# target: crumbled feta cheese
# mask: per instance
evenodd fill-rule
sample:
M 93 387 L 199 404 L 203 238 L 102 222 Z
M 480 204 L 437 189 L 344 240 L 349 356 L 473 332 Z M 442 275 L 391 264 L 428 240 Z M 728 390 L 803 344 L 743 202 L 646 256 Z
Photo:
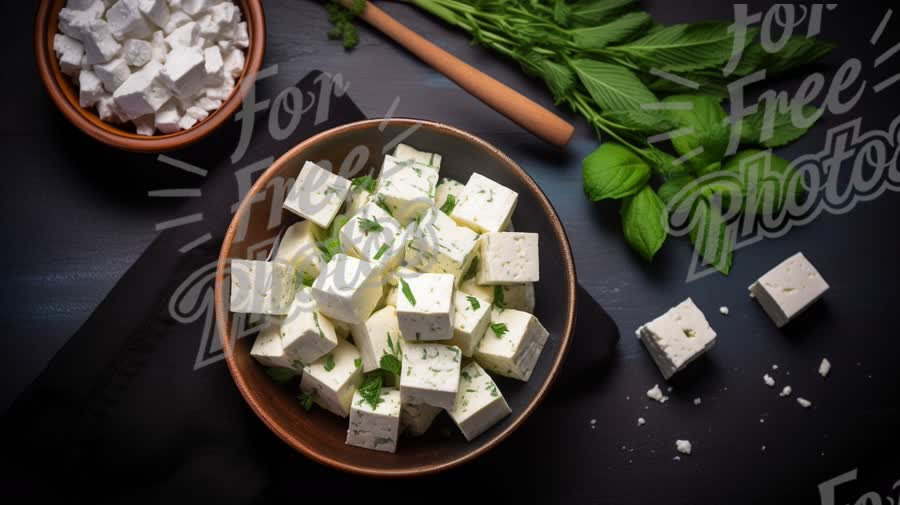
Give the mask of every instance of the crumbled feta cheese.
M 639 417 L 637 421 L 637 425 L 640 426 L 644 426 L 642 425 L 646 424 L 646 420 L 643 417 Z
M 646 392 L 647 397 L 656 401 L 660 403 L 665 403 L 669 398 L 664 395 L 658 384 Z
M 801 397 L 797 397 L 797 402 L 804 408 L 809 408 L 812 406 L 812 402 Z
M 693 399 L 693 403 L 695 406 L 699 406 L 702 402 L 702 399 L 698 397 Z
M 786 386 L 785 386 L 779 394 L 780 397 L 787 397 L 791 395 L 792 391 L 792 387 L 790 385 Z
M 139 0 L 138 6 L 141 13 L 151 21 L 159 28 L 164 28 L 168 23 L 170 16 L 170 11 L 165 0 Z
M 150 114 L 155 114 L 172 96 L 169 90 L 159 79 L 162 68 L 161 64 L 151 61 L 140 70 L 132 73 L 130 77 L 118 87 L 113 95 L 117 104 L 127 118 L 132 119 Z
M 65 75 L 74 76 L 81 70 L 81 63 L 85 53 L 82 44 L 77 40 L 66 35 L 57 33 L 54 37 L 54 50 L 59 60 L 60 69 Z
M 204 72 L 204 55 L 201 50 L 193 47 L 176 47 L 168 53 L 161 75 L 162 80 L 175 95 L 182 98 L 193 97 L 203 84 Z
M 88 70 L 80 71 L 79 78 L 79 104 L 83 107 L 90 107 L 96 104 L 104 95 L 102 83 L 98 76 L 93 72 Z
M 827 358 L 823 358 L 819 366 L 818 372 L 822 377 L 826 377 L 830 373 L 831 367 L 831 363 Z
M 668 379 L 709 349 L 715 344 L 716 334 L 698 307 L 689 298 L 663 315 L 639 328 L 635 333 L 645 345 L 664 377 Z
M 692 445 L 690 441 L 686 440 L 676 440 L 676 447 L 677 451 L 683 454 L 690 455 L 692 451 Z
M 139 7 L 138 0 L 119 0 L 112 5 L 106 12 L 106 19 L 108 23 L 110 31 L 117 40 L 123 40 L 126 38 L 143 38 L 151 35 L 152 29 L 142 14 Z
M 102 83 L 104 88 L 110 93 L 114 93 L 116 89 L 130 77 L 131 73 L 130 69 L 126 61 L 122 58 L 117 58 L 103 64 L 94 65 L 93 70 Z
M 160 108 L 155 114 L 155 128 L 165 134 L 175 133 L 180 130 L 181 115 L 176 104 L 170 101 Z
M 145 40 L 135 39 L 129 39 L 124 42 L 122 50 L 122 57 L 127 65 L 134 67 L 141 67 L 151 60 L 153 53 L 153 47 L 151 43 Z
M 726 306 L 722 306 L 719 308 L 719 312 L 723 315 L 729 315 L 730 311 L 728 307 Z
M 775 385 L 775 380 L 768 374 L 764 374 L 763 379 L 766 385 L 770 387 L 774 387 Z
M 750 287 L 750 292 L 754 295 L 768 315 L 772 318 L 777 327 L 782 327 L 817 300 L 830 288 L 818 272 L 802 253 L 798 253 L 780 264 L 764 275 Z

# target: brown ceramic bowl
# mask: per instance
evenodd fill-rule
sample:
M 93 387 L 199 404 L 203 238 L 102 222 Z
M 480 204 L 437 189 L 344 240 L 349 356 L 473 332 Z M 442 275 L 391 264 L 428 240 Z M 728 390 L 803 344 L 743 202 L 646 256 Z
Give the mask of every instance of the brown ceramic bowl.
M 261 65 L 265 48 L 265 20 L 261 0 L 236 0 L 236 4 L 241 8 L 243 19 L 247 22 L 250 41 L 243 72 L 236 82 L 235 89 L 222 106 L 192 128 L 170 134 L 150 136 L 138 135 L 130 125 L 118 125 L 102 121 L 93 108 L 84 108 L 79 105 L 78 90 L 71 78 L 61 72 L 53 47 L 53 39 L 58 30 L 58 13 L 65 5 L 67 0 L 41 0 L 36 17 L 34 35 L 35 55 L 40 76 L 51 98 L 64 115 L 76 126 L 88 135 L 103 143 L 119 149 L 140 152 L 163 152 L 185 147 L 205 137 L 233 115 L 241 104 L 249 84 L 253 83 Z
M 233 380 L 252 409 L 277 436 L 300 452 L 321 463 L 352 473 L 390 477 L 421 475 L 445 470 L 476 458 L 504 440 L 537 408 L 564 362 L 574 328 L 576 305 L 576 276 L 571 251 L 563 226 L 547 198 L 529 175 L 499 150 L 473 135 L 442 124 L 410 119 L 366 120 L 338 127 L 311 137 L 281 156 L 257 181 L 242 202 L 226 234 L 215 279 L 215 308 L 218 327 Z M 297 175 L 304 161 L 325 162 L 324 166 L 343 167 L 340 172 L 350 178 L 381 166 L 383 147 L 393 139 L 412 131 L 403 141 L 421 150 L 443 154 L 441 175 L 465 182 L 474 170 L 518 192 L 519 198 L 513 220 L 516 230 L 539 233 L 541 280 L 536 287 L 536 315 L 551 333 L 529 383 L 497 377 L 498 384 L 513 411 L 511 415 L 469 443 L 443 412 L 424 436 L 416 438 L 401 437 L 396 454 L 373 451 L 344 444 L 348 421 L 317 407 L 306 413 L 296 398 L 299 391 L 296 383 L 277 386 L 249 354 L 254 335 L 243 338 L 229 310 L 227 263 L 230 258 L 265 258 L 280 228 L 297 220 L 291 213 L 281 210 L 287 183 Z

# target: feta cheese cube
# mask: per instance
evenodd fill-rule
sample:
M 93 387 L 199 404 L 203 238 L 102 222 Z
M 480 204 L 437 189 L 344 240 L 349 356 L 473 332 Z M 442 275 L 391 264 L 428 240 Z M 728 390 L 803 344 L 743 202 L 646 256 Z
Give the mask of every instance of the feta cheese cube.
M 248 26 L 246 22 L 240 22 L 235 26 L 233 43 L 234 43 L 236 47 L 247 49 L 249 46 L 250 40 L 249 35 Z
M 170 11 L 165 0 L 139 0 L 139 11 L 159 28 L 164 28 L 168 23 L 170 16 Z
M 333 323 L 320 312 L 312 296 L 310 288 L 301 287 L 296 293 L 287 315 L 281 323 L 280 328 L 281 341 L 286 357 L 290 360 L 298 360 L 305 364 L 311 363 L 327 354 L 337 346 L 338 340 Z
M 495 299 L 498 306 L 511 309 L 532 313 L 534 313 L 535 303 L 535 292 L 533 283 L 503 285 L 479 285 L 474 277 L 461 282 L 458 289 L 463 292 L 486 300 L 490 303 L 495 303 Z M 473 260 L 473 265 L 474 263 L 479 260 Z
M 174 133 L 180 130 L 180 125 L 181 115 L 177 106 L 173 101 L 169 101 L 155 113 L 155 128 L 165 134 L 169 134 Z
M 490 322 L 491 310 L 491 302 L 485 299 L 481 299 L 458 290 L 454 294 L 453 338 L 447 344 L 459 347 L 465 357 L 472 357 Z
M 392 156 L 399 160 L 408 160 L 431 167 L 435 169 L 440 169 L 442 158 L 440 154 L 430 153 L 420 151 L 408 145 L 400 143 L 396 147 Z
M 124 42 L 122 50 L 122 57 L 129 66 L 137 67 L 141 67 L 151 60 L 153 53 L 153 45 L 148 41 L 137 39 L 129 39 Z
M 343 340 L 339 340 L 338 344 L 330 353 L 305 367 L 302 376 L 300 386 L 301 391 L 312 394 L 313 400 L 316 404 L 341 417 L 347 417 L 350 413 L 351 404 L 355 391 L 362 382 L 363 376 L 361 369 L 356 366 L 356 362 L 360 357 L 356 348 L 351 344 Z
M 58 15 L 58 28 L 64 34 L 76 40 L 81 41 L 90 29 L 91 24 L 95 21 L 99 20 L 104 12 L 105 7 L 102 1 L 98 0 L 91 3 L 85 9 L 77 9 L 69 7 L 61 9 Z
M 454 298 L 453 299 L 454 279 L 450 274 L 415 273 L 400 275 L 401 288 L 397 300 L 397 313 L 401 335 L 408 341 L 423 341 L 450 340 L 453 334 Z
M 224 64 L 220 49 L 216 46 L 211 46 L 203 50 L 204 66 L 204 82 L 208 84 L 220 84 L 224 82 Z
M 293 299 L 293 286 L 290 273 L 284 265 L 269 262 L 232 259 L 230 271 L 231 279 L 230 307 L 232 312 L 279 315 L 286 315 Z
M 757 299 L 765 311 L 773 320 L 777 327 L 782 327 L 816 301 L 830 288 L 816 269 L 806 258 L 802 253 L 797 253 L 780 264 L 764 275 L 749 288 L 751 295 Z
M 478 237 L 474 232 L 464 227 L 459 226 L 445 214 L 434 208 L 429 208 L 420 220 L 418 226 L 412 233 L 406 256 L 408 265 L 422 272 L 445 273 L 453 275 L 457 280 L 462 278 L 478 251 Z
M 204 37 L 213 39 L 234 38 L 237 25 L 240 19 L 240 10 L 235 4 L 228 2 L 224 2 L 213 6 L 209 9 L 208 13 L 201 18 L 200 25 L 200 32 Z
M 534 233 L 502 232 L 490 232 L 483 234 L 480 238 L 481 243 L 479 268 L 476 280 L 480 284 L 485 285 L 530 283 L 540 281 L 539 266 L 538 234 Z
M 320 273 L 324 260 L 317 243 L 325 231 L 310 221 L 300 221 L 287 228 L 280 242 L 273 261 L 287 264 L 297 277 L 315 279 Z
M 103 63 L 110 60 L 116 56 L 121 49 L 121 45 L 113 36 L 107 23 L 101 20 L 93 20 L 88 24 L 87 28 L 82 35 L 81 39 L 86 55 L 86 63 L 93 64 Z
M 469 442 L 512 412 L 510 408 L 493 380 L 476 362 L 472 362 L 462 369 L 460 376 L 460 382 L 456 399 L 453 408 L 447 412 Z
M 140 70 L 132 73 L 130 77 L 116 89 L 113 95 L 117 104 L 128 119 L 132 119 L 150 114 L 155 114 L 172 96 L 170 90 L 159 80 L 162 66 L 154 61 L 150 61 Z
M 105 95 L 96 102 L 97 113 L 101 120 L 113 123 L 120 123 L 125 121 L 122 116 L 114 99 L 111 95 Z
M 57 33 L 54 37 L 54 50 L 59 61 L 60 70 L 66 75 L 73 76 L 77 74 L 81 69 L 81 63 L 85 53 L 82 45 L 79 41 L 64 34 Z
M 203 52 L 197 48 L 189 47 L 177 47 L 168 53 L 161 76 L 162 80 L 176 96 L 184 98 L 193 97 L 203 84 L 205 63 Z
M 144 38 L 152 35 L 152 30 L 140 11 L 138 0 L 117 0 L 106 12 L 106 17 L 111 33 L 116 39 L 121 40 L 129 37 L 134 38 Z
M 549 334 L 536 317 L 528 313 L 511 309 L 502 310 L 494 307 L 491 314 L 491 321 L 475 352 L 475 360 L 486 369 L 501 375 L 524 381 L 528 381 L 545 344 Z
M 464 185 L 452 179 L 446 178 L 442 178 L 436 187 L 435 203 L 434 207 L 443 210 L 444 206 L 448 200 L 452 198 L 448 215 L 450 214 L 458 201 L 464 187 Z
M 192 18 L 187 14 L 179 10 L 170 11 L 170 16 L 168 21 L 163 28 L 164 33 L 168 35 L 173 33 L 177 29 L 187 24 L 192 22 Z
M 366 188 L 358 185 L 354 186 L 351 180 L 351 186 L 344 203 L 345 212 L 350 215 L 354 214 L 371 201 L 370 194 Z
M 110 93 L 114 93 L 116 89 L 130 77 L 131 73 L 129 66 L 123 58 L 116 58 L 104 64 L 94 65 L 93 70 L 102 83 L 104 88 Z
M 396 309 L 392 306 L 386 306 L 371 315 L 364 323 L 351 325 L 350 332 L 362 358 L 362 368 L 365 373 L 379 368 L 381 358 L 386 354 L 400 354 L 401 350 L 401 340 Z
M 468 227 L 479 233 L 503 231 L 509 223 L 517 202 L 517 193 L 477 173 L 473 173 L 462 192 L 454 209 L 450 216 L 458 223 Z
M 180 4 L 183 11 L 193 17 L 197 17 L 207 12 L 209 8 L 221 0 L 181 0 Z
M 206 111 L 211 112 L 216 110 L 221 107 L 223 101 L 219 100 L 214 100 L 209 98 L 205 96 L 201 96 L 195 100 L 195 105 L 201 108 Z
M 401 412 L 400 391 L 393 388 L 382 388 L 380 400 L 374 409 L 371 404 L 364 399 L 358 391 L 354 394 L 347 433 L 346 444 L 364 448 L 393 453 L 396 452 L 397 441 L 399 436 Z
M 284 208 L 324 228 L 328 227 L 340 208 L 350 187 L 350 181 L 323 168 L 310 161 L 306 161 L 284 202 Z
M 226 77 L 226 81 L 220 86 L 207 87 L 205 93 L 207 98 L 220 102 L 228 99 L 234 89 L 233 83 L 229 83 Z
M 381 208 L 373 203 L 369 203 L 352 216 L 348 222 L 341 229 L 340 234 L 342 247 L 345 253 L 374 264 L 383 272 L 389 272 L 395 269 L 403 260 L 406 248 L 407 238 L 406 230 L 394 219 Z
M 155 61 L 158 63 L 163 63 L 168 52 L 168 48 L 163 31 L 155 31 L 150 41 L 151 47 L 150 60 Z
M 382 289 L 377 270 L 372 264 L 343 254 L 338 254 L 333 257 L 313 284 L 313 296 L 321 311 L 332 318 L 352 324 L 358 324 L 366 321 L 382 296 Z
M 152 113 L 147 115 L 132 119 L 137 135 L 152 136 L 155 134 L 155 117 Z
M 460 374 L 461 351 L 456 347 L 439 344 L 427 344 L 405 343 L 404 347 L 400 383 L 401 396 L 403 403 L 414 404 L 425 404 L 449 410 L 453 408 L 456 399 Z
M 250 352 L 251 357 L 264 366 L 270 367 L 293 368 L 302 374 L 303 365 L 299 363 L 295 364 L 285 355 L 281 340 L 280 329 L 280 324 L 277 322 L 265 325 L 256 338 Z
M 388 154 L 385 159 L 379 176 L 375 194 L 376 201 L 385 203 L 393 217 L 405 226 L 410 222 L 420 216 L 433 205 L 435 189 L 438 177 L 438 171 L 430 167 L 406 160 L 400 160 Z
M 691 362 L 712 347 L 715 343 L 716 333 L 710 326 L 701 310 L 689 298 L 680 304 L 654 320 L 640 327 L 635 333 L 645 345 L 664 377 L 668 379 L 677 372 L 683 369 Z
M 102 0 L 68 0 L 65 8 L 72 10 L 78 11 L 82 11 L 87 10 L 92 8 L 96 8 L 95 6 L 99 5 L 101 9 L 105 8 Z M 100 12 L 103 13 L 102 9 Z
M 436 418 L 444 409 L 424 404 L 402 404 L 400 421 L 401 425 L 401 433 L 411 436 L 420 436 L 426 432 Z
M 87 70 L 82 70 L 79 75 L 79 104 L 83 107 L 90 107 L 97 103 L 104 95 L 103 85 L 100 79 L 94 72 Z
M 199 26 L 196 22 L 190 21 L 173 30 L 165 39 L 169 47 L 173 50 L 180 47 L 191 47 L 197 49 L 202 48 L 202 43 L 199 33 Z

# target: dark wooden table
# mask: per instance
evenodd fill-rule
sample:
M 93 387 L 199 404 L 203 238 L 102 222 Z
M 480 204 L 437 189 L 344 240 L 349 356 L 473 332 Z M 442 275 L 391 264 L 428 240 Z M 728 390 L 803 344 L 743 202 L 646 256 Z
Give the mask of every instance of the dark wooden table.
M 477 134 L 509 154 L 538 181 L 562 217 L 572 242 L 581 284 L 613 318 L 622 337 L 611 362 L 582 371 L 583 385 L 552 393 L 553 406 L 534 415 L 558 419 L 558 431 L 537 433 L 526 425 L 513 438 L 531 438 L 529 458 L 504 453 L 503 445 L 479 463 L 484 471 L 496 472 L 509 497 L 570 499 L 601 503 L 716 503 L 757 502 L 754 497 L 796 496 L 818 503 L 818 483 L 858 468 L 858 482 L 841 486 L 838 503 L 851 502 L 869 490 L 887 496 L 899 474 L 900 376 L 896 366 L 900 345 L 893 317 L 900 298 L 895 283 L 900 279 L 896 227 L 900 197 L 890 191 L 842 216 L 827 214 L 779 239 L 763 241 L 739 252 L 732 274 L 685 283 L 691 248 L 686 240 L 670 240 L 652 266 L 644 263 L 624 245 L 615 207 L 591 204 L 582 195 L 580 160 L 598 145 L 588 126 L 566 110 L 561 113 L 577 124 L 577 133 L 566 152 L 547 146 L 497 114 L 381 36 L 363 27 L 360 46 L 350 53 L 325 38 L 327 24 L 322 7 L 308 0 L 266 0 L 268 42 L 266 65 L 279 64 L 270 86 L 285 87 L 315 68 L 342 74 L 356 103 L 371 117 L 382 116 L 399 97 L 394 115 L 439 120 Z M 0 320 L 6 332 L 0 352 L 4 357 L 0 403 L 4 409 L 78 327 L 156 235 L 154 224 L 173 217 L 182 201 L 147 197 L 147 191 L 167 186 L 169 174 L 144 174 L 107 163 L 108 152 L 71 127 L 47 98 L 34 69 L 31 42 L 32 2 L 10 2 L 12 24 L 4 33 L 7 59 L 0 96 L 8 119 L 0 126 L 6 155 L 5 172 L 12 183 L 0 213 L 5 240 L 1 263 L 4 282 Z M 643 392 L 663 380 L 633 333 L 636 327 L 689 296 L 705 311 L 721 340 L 708 357 L 671 382 L 671 400 L 663 405 L 648 401 Z M 832 287 L 825 300 L 785 330 L 777 330 L 745 290 L 764 271 L 800 249 L 808 254 Z M 874 59 L 898 41 L 895 18 L 881 43 L 873 49 L 868 40 L 886 10 L 875 2 L 842 4 L 825 18 L 823 37 L 840 45 L 827 61 L 826 73 L 850 57 L 860 58 L 871 85 L 898 71 L 897 59 L 872 69 Z M 465 36 L 401 3 L 384 3 L 384 9 L 442 47 L 550 108 L 554 104 L 539 81 L 524 77 L 517 66 L 471 44 Z M 824 149 L 827 129 L 859 115 L 866 129 L 887 129 L 896 114 L 900 87 L 877 94 L 867 91 L 857 107 L 845 115 L 825 118 L 807 137 L 781 152 L 789 158 Z M 664 23 L 732 18 L 732 4 L 706 0 L 687 2 L 647 2 L 646 9 Z M 764 372 L 815 402 L 807 411 L 763 384 Z M 433 480 L 396 484 L 404 499 L 430 498 Z M 318 470 L 336 485 L 378 488 L 381 484 Z M 674 441 L 683 438 L 693 441 L 694 454 L 677 462 Z M 815 371 L 824 356 L 835 365 L 827 380 Z M 327 490 L 305 484 L 299 484 L 310 497 L 329 498 Z M 730 306 L 731 316 L 717 314 L 719 305 Z M 637 428 L 637 417 L 646 417 L 647 425 Z M 752 10 L 764 8 L 767 2 L 753 2 Z

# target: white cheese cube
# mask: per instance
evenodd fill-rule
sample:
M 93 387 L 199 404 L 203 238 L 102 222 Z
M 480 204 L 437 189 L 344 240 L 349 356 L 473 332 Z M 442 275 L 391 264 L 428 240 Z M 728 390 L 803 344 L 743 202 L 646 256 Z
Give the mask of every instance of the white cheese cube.
M 228 2 L 224 2 L 216 5 L 209 9 L 208 14 L 204 15 L 200 22 L 201 35 L 210 39 L 234 38 L 236 27 L 240 19 L 240 10 L 235 4 Z
M 476 363 L 472 362 L 461 370 L 458 392 L 453 408 L 447 411 L 450 416 L 457 425 L 467 440 L 471 441 L 511 413 L 511 410 L 492 378 Z
M 201 37 L 199 35 L 199 26 L 196 22 L 190 21 L 173 30 L 165 39 L 169 47 L 173 50 L 180 47 L 191 47 L 197 49 L 202 47 Z
M 221 0 L 181 0 L 180 5 L 182 10 L 186 13 L 195 18 L 207 12 L 209 8 Z
M 181 115 L 177 106 L 173 101 L 168 102 L 155 113 L 155 128 L 165 134 L 170 134 L 180 130 L 180 125 Z
M 256 338 L 250 352 L 251 357 L 264 366 L 270 367 L 293 368 L 302 374 L 303 367 L 301 363 L 295 364 L 285 355 L 281 340 L 280 329 L 280 322 L 273 322 L 264 327 Z
M 353 340 L 359 351 L 362 359 L 362 368 L 365 373 L 379 368 L 381 358 L 386 354 L 401 354 L 401 340 L 396 309 L 392 306 L 387 306 L 372 314 L 365 323 L 352 325 L 350 329 Z
M 122 57 L 129 66 L 137 67 L 141 67 L 151 60 L 153 53 L 153 47 L 151 43 L 147 41 L 138 39 L 129 39 L 124 42 L 122 50 Z
M 173 33 L 177 29 L 187 24 L 192 22 L 192 17 L 180 10 L 173 10 L 170 14 L 169 20 L 163 28 L 164 33 L 168 35 Z
M 802 253 L 797 253 L 774 268 L 764 275 L 749 288 L 751 295 L 757 299 L 767 313 L 779 328 L 783 326 L 820 298 L 827 291 L 829 287 L 816 269 L 806 258 Z
M 147 115 L 132 119 L 137 135 L 152 136 L 155 134 L 155 114 L 149 114 Z
M 370 263 L 342 254 L 337 254 L 330 261 L 313 284 L 313 295 L 321 311 L 332 318 L 352 324 L 358 324 L 366 321 L 382 296 L 382 288 L 377 269 Z
M 206 97 L 212 100 L 222 101 L 226 100 L 230 96 L 234 89 L 234 84 L 228 82 L 226 77 L 226 81 L 222 85 L 218 86 L 207 87 L 205 93 Z
M 491 310 L 491 302 L 485 299 L 481 299 L 458 290 L 454 294 L 453 338 L 447 344 L 459 347 L 465 357 L 472 357 L 490 322 Z
M 124 121 L 114 99 L 111 95 L 105 95 L 96 102 L 97 113 L 101 120 L 113 123 L 120 123 Z
M 397 301 L 397 297 L 399 292 L 399 288 L 395 286 L 389 288 L 384 296 L 383 303 L 386 305 L 394 306 L 396 309 Z
M 636 334 L 647 348 L 651 356 L 666 379 L 683 369 L 691 362 L 712 347 L 715 343 L 716 334 L 698 307 L 689 298 L 652 321 L 638 328 Z
M 545 344 L 549 334 L 536 317 L 528 313 L 511 309 L 503 310 L 493 307 L 491 317 L 491 321 L 475 352 L 475 360 L 486 369 L 501 375 L 521 380 L 528 381 Z
M 301 391 L 312 394 L 313 400 L 316 404 L 341 417 L 346 417 L 350 414 L 351 402 L 357 388 L 364 378 L 361 369 L 355 365 L 360 357 L 356 347 L 341 339 L 333 351 L 304 368 L 300 386 Z
M 408 145 L 402 143 L 397 145 L 394 151 L 393 156 L 399 160 L 408 160 L 431 167 L 437 170 L 440 169 L 442 158 L 440 154 L 430 153 L 420 151 Z
M 91 107 L 105 95 L 102 83 L 98 76 L 94 72 L 87 70 L 82 70 L 79 75 L 79 104 L 83 107 Z
M 357 391 L 353 398 L 346 440 L 346 444 L 364 448 L 393 453 L 396 452 L 397 441 L 399 437 L 401 412 L 400 391 L 393 388 L 382 388 L 380 400 L 374 408 Z
M 102 83 L 104 88 L 110 93 L 114 93 L 118 87 L 130 77 L 131 73 L 129 66 L 123 58 L 116 58 L 104 64 L 94 65 L 93 70 Z
M 269 262 L 232 259 L 230 271 L 231 279 L 230 307 L 232 312 L 243 313 L 286 315 L 293 299 L 293 285 L 290 273 L 284 265 Z
M 425 404 L 446 409 L 452 409 L 455 401 L 459 384 L 461 351 L 456 347 L 439 344 L 427 344 L 405 343 L 404 347 L 400 383 L 401 395 L 403 403 L 416 404 Z
M 243 48 L 245 49 L 249 47 L 250 40 L 249 35 L 248 26 L 246 22 L 240 22 L 235 26 L 234 37 L 233 41 L 236 47 Z
M 106 18 L 111 32 L 116 39 L 122 40 L 126 38 L 142 38 L 149 37 L 152 33 L 152 29 L 145 19 L 140 11 L 138 0 L 118 0 L 106 11 Z
M 351 186 L 344 203 L 345 212 L 350 215 L 354 214 L 371 201 L 371 195 L 366 188 L 358 185 L 354 186 L 351 180 Z
M 203 120 L 208 117 L 209 113 L 203 109 L 195 106 L 191 106 L 185 110 L 185 114 L 182 118 L 180 125 L 186 129 Z M 184 126 L 185 120 L 187 118 L 191 118 L 193 121 L 190 126 Z
M 101 9 L 105 7 L 102 0 L 68 0 L 65 8 L 72 10 L 78 11 L 82 11 L 94 8 L 99 5 Z M 99 11 L 102 13 L 103 11 Z
M 431 207 L 421 218 L 418 226 L 412 233 L 412 238 L 409 244 L 406 259 L 408 265 L 422 272 L 445 273 L 453 275 L 457 280 L 465 273 L 478 250 L 478 238 L 475 233 L 467 228 L 459 226 L 445 214 Z
M 57 33 L 54 37 L 54 50 L 59 61 L 60 69 L 65 75 L 74 76 L 81 70 L 81 63 L 84 56 L 84 50 L 82 45 L 78 40 L 63 34 Z
M 324 261 L 317 242 L 325 232 L 311 221 L 300 221 L 287 228 L 280 242 L 273 261 L 288 264 L 295 276 L 299 275 L 301 279 L 306 278 L 315 279 L 320 274 Z
M 90 3 L 85 9 L 77 9 L 68 7 L 61 9 L 58 15 L 58 26 L 60 31 L 64 34 L 81 42 L 90 29 L 91 24 L 95 21 L 99 20 L 104 12 L 105 7 L 102 1 L 98 0 Z
M 284 202 L 283 207 L 288 210 L 324 228 L 328 227 L 340 208 L 350 187 L 350 181 L 323 168 L 310 161 L 306 161 Z
M 411 436 L 420 436 L 426 432 L 436 418 L 444 409 L 424 404 L 402 404 L 400 421 L 401 425 L 401 433 Z
M 150 41 L 151 47 L 150 60 L 155 61 L 158 63 L 163 63 L 168 52 L 168 48 L 163 31 L 155 31 Z
M 424 341 L 449 340 L 453 335 L 454 297 L 453 298 L 454 278 L 450 274 L 415 273 L 400 275 L 400 292 L 397 298 L 397 314 L 401 334 L 406 341 Z
M 400 160 L 388 155 L 385 159 L 379 176 L 375 194 L 376 201 L 385 205 L 389 210 L 391 215 L 404 226 L 420 216 L 433 205 L 435 189 L 438 178 L 438 171 L 430 167 L 405 160 Z
M 462 192 L 454 209 L 451 216 L 455 221 L 480 233 L 503 231 L 509 223 L 517 202 L 518 194 L 511 190 L 477 173 L 473 173 Z
M 168 53 L 161 76 L 162 80 L 177 97 L 188 98 L 194 96 L 203 84 L 205 64 L 204 55 L 200 49 L 189 47 L 177 47 Z
M 165 0 L 139 0 L 139 9 L 143 15 L 147 17 L 151 21 L 159 28 L 164 28 L 168 23 L 170 16 L 170 11 Z
M 172 96 L 170 90 L 159 80 L 162 66 L 154 61 L 150 61 L 142 69 L 133 73 L 115 92 L 113 96 L 125 116 L 130 119 L 156 113 Z
M 480 238 L 479 268 L 476 280 L 479 284 L 485 285 L 508 284 L 519 284 L 539 281 L 539 261 L 538 234 L 534 233 L 502 232 L 490 232 L 483 234 Z
M 91 64 L 96 64 L 108 61 L 115 57 L 121 49 L 121 45 L 113 36 L 107 23 L 101 20 L 95 20 L 90 22 L 86 30 L 82 35 L 81 39 L 86 55 L 86 63 Z
M 320 312 L 312 296 L 310 288 L 302 287 L 297 291 L 288 313 L 281 323 L 280 328 L 281 342 L 286 356 L 290 361 L 297 360 L 305 364 L 311 363 L 327 354 L 337 346 L 338 340 L 333 323 Z
M 449 199 L 451 202 L 448 206 L 449 212 L 447 212 L 448 216 L 452 211 L 452 209 L 458 202 L 460 196 L 465 186 L 457 181 L 447 178 L 442 178 L 436 187 L 435 208 L 444 210 L 445 205 Z
M 245 55 L 239 48 L 231 48 L 223 53 L 224 65 L 225 73 L 235 79 L 239 77 L 243 71 L 245 64 Z
M 533 283 L 503 285 L 482 285 L 478 284 L 476 279 L 473 277 L 462 281 L 459 286 L 459 290 L 467 294 L 488 300 L 490 303 L 494 303 L 496 298 L 497 304 L 502 307 L 532 313 L 534 313 L 535 303 L 535 292 Z M 473 263 L 480 260 L 476 258 Z
M 195 105 L 201 108 L 206 111 L 211 112 L 216 110 L 221 107 L 223 101 L 219 100 L 214 100 L 209 98 L 205 96 L 201 96 L 195 100 Z
M 406 230 L 394 219 L 381 208 L 373 203 L 369 203 L 352 216 L 348 222 L 341 229 L 340 235 L 342 247 L 345 253 L 374 264 L 383 272 L 389 272 L 395 269 L 403 260 L 406 249 L 407 237 Z
M 224 64 L 219 46 L 211 46 L 203 50 L 204 66 L 204 83 L 209 84 L 220 84 L 224 82 Z

